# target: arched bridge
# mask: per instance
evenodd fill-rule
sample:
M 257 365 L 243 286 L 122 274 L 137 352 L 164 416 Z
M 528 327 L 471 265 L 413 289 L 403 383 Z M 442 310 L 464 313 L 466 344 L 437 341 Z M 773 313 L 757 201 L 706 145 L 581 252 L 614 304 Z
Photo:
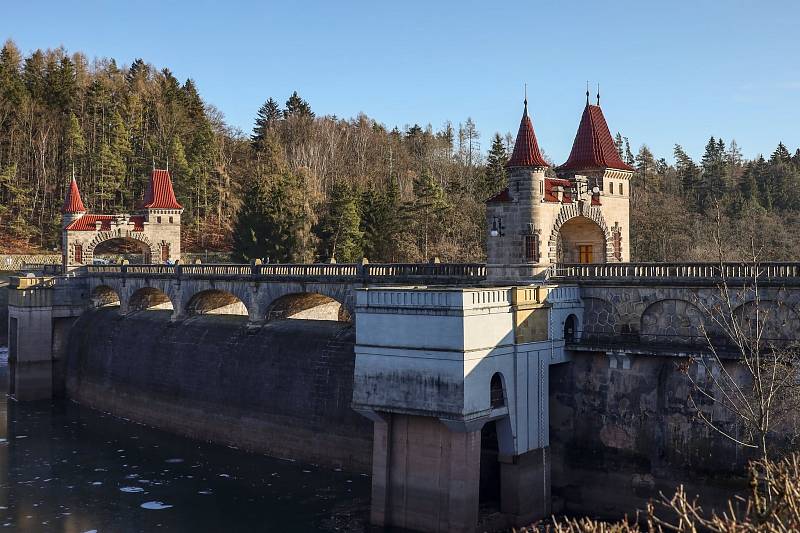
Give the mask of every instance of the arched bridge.
M 250 322 L 259 322 L 278 314 L 306 309 L 333 299 L 341 305 L 340 319 L 353 315 L 355 306 L 355 289 L 369 286 L 392 285 L 474 285 L 485 280 L 485 266 L 477 264 L 267 264 L 242 265 L 228 264 L 160 265 L 92 265 L 73 271 L 70 275 L 86 280 L 90 298 L 96 307 L 118 302 L 122 314 L 145 309 L 172 309 L 174 319 L 205 313 L 227 313 L 248 315 Z

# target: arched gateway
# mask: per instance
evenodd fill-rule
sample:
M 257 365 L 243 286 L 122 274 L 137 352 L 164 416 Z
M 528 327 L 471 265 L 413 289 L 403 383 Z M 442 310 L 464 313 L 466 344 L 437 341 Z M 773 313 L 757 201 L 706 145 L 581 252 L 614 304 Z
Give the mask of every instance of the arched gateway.
M 116 240 L 133 245 L 133 252 L 139 252 L 143 263 L 163 263 L 169 261 L 177 261 L 180 257 L 180 236 L 182 207 L 176 200 L 169 171 L 153 169 L 141 208 L 134 214 L 87 214 L 74 175 L 69 186 L 63 207 L 62 262 L 66 268 L 92 264 L 98 247 L 109 241 Z
M 629 231 L 629 209 L 630 179 L 634 169 L 621 160 L 599 105 L 592 105 L 587 101 L 569 158 L 564 164 L 555 168 L 557 178 L 548 173 L 549 164 L 542 156 L 527 109 L 527 100 L 512 156 L 507 164 L 509 172 L 509 186 L 487 201 L 487 276 L 492 281 L 521 281 L 539 276 L 552 265 L 558 263 L 600 263 L 630 260 Z

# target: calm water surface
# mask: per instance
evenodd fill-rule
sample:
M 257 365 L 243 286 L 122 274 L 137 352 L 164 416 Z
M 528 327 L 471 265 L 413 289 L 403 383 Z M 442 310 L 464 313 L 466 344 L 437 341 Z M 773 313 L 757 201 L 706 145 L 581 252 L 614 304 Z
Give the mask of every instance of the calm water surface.
M 364 531 L 368 513 L 370 479 L 365 474 L 351 474 L 322 467 L 250 454 L 231 448 L 198 442 L 84 408 L 70 401 L 19 403 L 7 399 L 7 350 L 0 347 L 0 530 L 31 532 L 135 532 Z

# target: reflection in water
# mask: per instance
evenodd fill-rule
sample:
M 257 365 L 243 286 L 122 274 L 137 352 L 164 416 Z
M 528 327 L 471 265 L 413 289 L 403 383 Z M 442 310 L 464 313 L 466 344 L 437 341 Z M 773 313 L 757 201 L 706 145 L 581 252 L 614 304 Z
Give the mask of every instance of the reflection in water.
M 80 407 L 68 401 L 20 403 L 5 400 L 8 377 L 7 350 L 0 347 L 0 529 L 27 532 L 55 531 L 64 533 L 178 531 L 207 532 L 363 530 L 368 514 L 369 479 L 364 475 L 354 475 L 310 465 L 245 453 L 231 448 L 194 441 Z

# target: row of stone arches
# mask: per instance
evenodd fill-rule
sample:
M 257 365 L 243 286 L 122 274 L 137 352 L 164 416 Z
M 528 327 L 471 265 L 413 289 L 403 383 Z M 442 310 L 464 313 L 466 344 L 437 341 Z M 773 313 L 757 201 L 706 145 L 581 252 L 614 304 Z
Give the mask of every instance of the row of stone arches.
M 171 297 L 161 289 L 151 286 L 139 287 L 123 300 L 115 289 L 108 285 L 97 285 L 90 294 L 91 306 L 95 308 L 117 306 L 122 314 L 149 311 L 171 311 L 174 317 L 188 317 L 202 315 L 229 315 L 253 318 L 246 302 L 235 294 L 218 288 L 210 288 L 196 292 L 187 300 L 182 309 L 177 309 Z M 331 320 L 347 322 L 351 321 L 350 314 L 342 304 L 329 296 L 317 293 L 293 293 L 283 295 L 272 301 L 264 313 L 262 320 L 289 319 Z
M 664 298 L 648 304 L 640 314 L 622 312 L 609 301 L 598 298 L 584 297 L 584 321 L 586 337 L 606 338 L 624 342 L 626 337 L 635 342 L 642 341 L 655 344 L 677 344 L 688 345 L 707 344 L 709 339 L 724 336 L 724 332 L 706 311 L 689 301 L 676 298 Z M 779 344 L 796 337 L 800 329 L 800 311 L 784 301 L 768 299 L 759 302 L 749 301 L 738 303 L 733 309 L 732 317 L 740 329 L 753 338 L 757 334 L 763 342 Z

